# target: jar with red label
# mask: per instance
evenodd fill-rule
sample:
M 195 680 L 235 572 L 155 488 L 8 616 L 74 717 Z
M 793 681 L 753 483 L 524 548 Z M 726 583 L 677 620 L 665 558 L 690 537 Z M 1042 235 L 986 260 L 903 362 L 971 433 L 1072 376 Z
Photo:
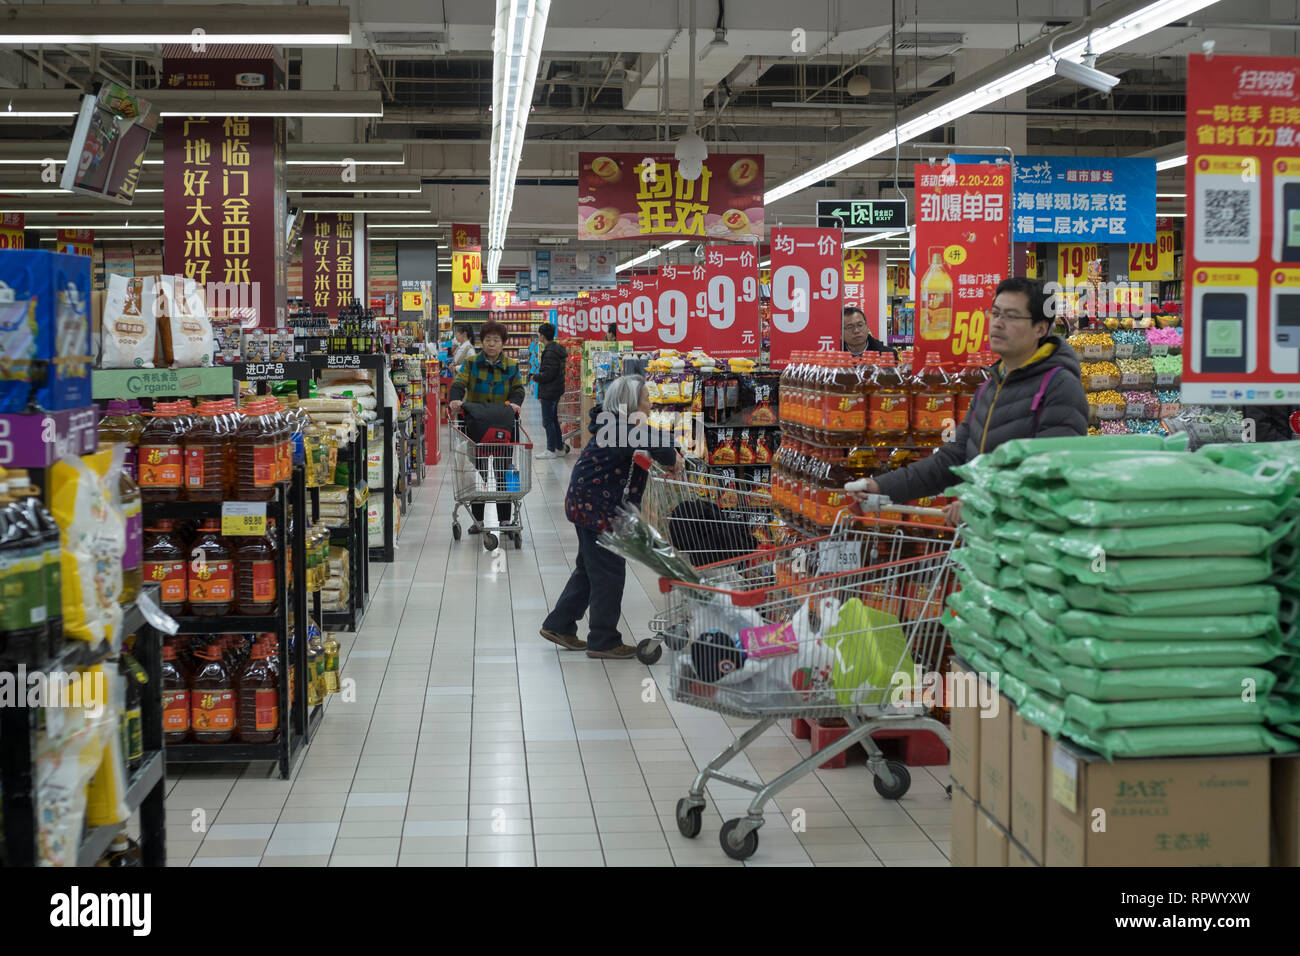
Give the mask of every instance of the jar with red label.
M 160 604 L 163 611 L 172 616 L 185 614 L 187 598 L 187 555 L 174 520 L 158 520 L 145 530 L 142 551 L 142 578 L 145 583 L 154 583 L 160 585 Z
M 279 443 L 264 403 L 256 400 L 244 409 L 244 418 L 239 428 L 235 444 L 235 495 L 239 501 L 272 500 L 279 477 Z
M 234 539 L 235 558 L 237 569 L 236 600 L 236 613 L 243 615 L 267 615 L 276 613 L 278 604 L 276 569 L 279 559 L 279 553 L 272 539 L 269 535 L 240 537 Z
M 185 498 L 192 501 L 222 501 L 226 490 L 225 474 L 227 457 L 234 452 L 229 419 L 223 414 L 220 402 L 206 402 L 200 405 L 195 423 L 186 435 L 184 444 L 185 462 Z
M 228 543 L 220 534 L 220 520 L 207 518 L 202 524 L 190 548 L 188 572 L 188 597 L 191 613 L 200 616 L 217 616 L 229 614 L 234 601 L 235 581 L 235 559 Z
M 178 403 L 159 403 L 141 432 L 138 458 L 139 484 L 143 502 L 181 500 L 184 490 L 184 421 Z
M 189 678 L 186 667 L 178 658 L 178 652 L 174 641 L 168 639 L 162 649 L 161 684 L 163 735 L 165 745 L 177 745 L 187 741 L 190 733 L 191 715 L 189 688 Z
M 269 664 L 270 648 L 266 641 L 260 640 L 255 644 L 250 658 L 241 670 L 238 681 L 238 724 L 240 741 L 250 744 L 271 743 L 279 737 L 279 683 Z
M 222 661 L 222 648 L 218 642 L 212 642 L 196 651 L 197 667 L 189 687 L 191 710 L 191 727 L 195 743 L 224 743 L 231 740 L 238 726 L 236 711 L 236 684 Z
M 915 443 L 923 447 L 936 447 L 943 443 L 945 430 L 955 427 L 955 391 L 951 378 L 941 365 L 939 352 L 927 352 L 924 364 L 909 381 L 912 408 L 911 415 L 911 425 Z

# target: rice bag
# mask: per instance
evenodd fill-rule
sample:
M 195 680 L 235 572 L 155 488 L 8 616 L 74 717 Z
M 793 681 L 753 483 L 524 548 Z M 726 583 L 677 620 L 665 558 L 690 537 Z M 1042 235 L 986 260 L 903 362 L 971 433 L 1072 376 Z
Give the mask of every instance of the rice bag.
M 1118 591 L 1167 591 L 1173 589 L 1221 587 L 1252 584 L 1264 581 L 1273 573 L 1268 558 L 1226 557 L 1177 558 L 1076 558 L 1062 555 L 1052 564 L 1083 584 Z
M 126 682 L 116 663 L 107 662 L 94 669 L 103 674 L 103 680 L 90 681 L 91 688 L 107 690 L 107 701 L 95 701 L 95 710 L 103 703 L 102 719 L 107 732 L 102 734 L 103 742 L 101 761 L 89 783 L 87 794 L 86 825 L 92 827 L 120 824 L 128 821 L 132 813 L 127 802 L 127 764 L 122 744 L 122 734 L 115 732 L 125 710 Z
M 1059 738 L 1065 726 L 1067 718 L 1065 710 L 1060 698 L 1038 690 L 1031 690 L 1018 705 L 1020 716 L 1041 729 L 1054 739 Z
M 1220 614 L 1228 608 L 1243 614 L 1260 612 L 1276 614 L 1279 602 L 1277 589 L 1271 585 L 1219 586 L 1211 585 L 1181 589 L 1126 592 L 1088 583 L 1079 583 L 1056 568 L 1031 561 L 1024 567 L 1024 579 L 1031 584 L 1058 592 L 1075 608 L 1101 611 L 1106 613 L 1138 616 L 1208 614 Z M 1249 562 L 1253 559 L 1224 559 Z
M 946 600 L 948 607 L 971 626 L 978 634 L 989 640 L 997 640 L 997 619 L 993 611 L 973 598 L 967 590 L 950 593 Z
M 155 306 L 156 300 L 154 279 L 150 277 L 127 277 L 110 273 L 107 277 L 107 289 L 102 315 L 100 367 L 108 369 L 154 368 L 158 323 Z
M 999 659 L 1006 670 L 1033 688 L 1059 698 L 1064 696 L 1064 689 L 1060 680 L 1049 670 L 1043 667 L 1029 655 L 1016 649 L 1007 649 Z
M 1191 525 L 1207 522 L 1261 525 L 1274 523 L 1284 511 L 1285 503 L 1264 499 L 1216 499 L 1201 497 L 1146 501 L 1116 501 L 1098 500 L 1082 497 L 1059 500 L 1028 486 L 1023 491 L 1023 502 L 1029 513 L 1029 519 L 1047 527 L 1049 519 L 1062 518 L 1075 525 L 1091 527 L 1118 526 L 1129 528 Z
M 176 368 L 207 367 L 213 365 L 216 348 L 215 335 L 207 316 L 202 287 L 195 280 L 182 276 L 162 276 L 157 280 L 161 289 L 162 313 L 158 320 L 159 347 L 163 367 Z
M 1058 500 L 1088 496 L 1111 500 L 1167 500 L 1177 498 L 1267 499 L 1284 502 L 1294 496 L 1296 487 L 1291 483 L 1299 464 L 1280 462 L 1272 458 L 1249 462 L 1243 467 L 1224 467 L 1205 457 L 1175 452 L 1123 453 L 1101 454 L 1079 451 L 1027 458 L 1016 471 L 1022 483 L 1047 483 L 1048 495 Z
M 1283 737 L 1260 725 L 1186 725 L 1093 731 L 1068 721 L 1064 733 L 1073 740 L 1111 760 L 1117 757 L 1139 758 L 1181 756 L 1198 756 L 1215 754 L 1286 753 L 1300 750 L 1300 742 Z
M 1191 641 L 1108 641 L 1095 638 L 1071 638 L 1061 642 L 1051 649 L 1068 663 L 1086 667 L 1123 668 L 1146 668 L 1170 666 L 1222 666 L 1267 664 L 1279 655 L 1282 645 L 1263 639 L 1224 641 L 1215 639 Z
M 1243 701 L 1240 697 L 1169 699 L 1100 703 L 1075 695 L 1068 695 L 1065 702 L 1065 711 L 1069 719 L 1090 730 L 1166 725 L 1275 723 L 1300 718 L 1300 705 L 1274 696 Z
M 959 566 L 965 569 L 977 579 L 986 585 L 992 587 L 998 587 L 998 573 L 1003 564 L 995 551 L 969 541 L 963 541 L 960 547 L 953 549 L 950 559 Z
M 1269 527 L 1218 523 L 1192 524 L 1158 528 L 1130 528 L 1074 529 L 1062 533 L 1046 534 L 1031 528 L 1031 532 L 1021 538 L 1030 559 L 1051 564 L 1058 554 L 1085 559 L 1103 555 L 1107 558 L 1146 557 L 1254 556 L 1262 555 L 1292 530 L 1292 522 Z
M 1089 637 L 1128 641 L 1163 641 L 1238 640 L 1263 637 L 1274 642 L 1280 640 L 1281 634 L 1276 617 L 1266 614 L 1210 615 L 1167 617 L 1137 617 L 1102 614 L 1083 610 L 1069 609 L 1055 617 L 1054 622 L 1065 637 Z
M 1123 670 L 1109 670 L 1076 666 L 1062 662 L 1053 669 L 1064 690 L 1095 701 L 1148 700 L 1166 698 L 1193 697 L 1240 697 L 1246 687 L 1252 687 L 1257 697 L 1268 696 L 1277 682 L 1277 675 L 1267 669 L 1246 666 L 1214 667 L 1175 667 Z M 1040 655 L 1035 647 L 1035 657 Z

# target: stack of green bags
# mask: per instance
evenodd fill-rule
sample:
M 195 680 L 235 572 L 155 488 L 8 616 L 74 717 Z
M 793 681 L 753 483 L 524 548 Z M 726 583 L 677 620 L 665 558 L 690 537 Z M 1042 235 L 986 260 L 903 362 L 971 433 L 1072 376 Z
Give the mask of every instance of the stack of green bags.
M 978 671 L 1000 674 L 1000 686 L 1024 716 L 1054 737 L 1066 737 L 1109 758 L 1292 751 L 1300 744 L 1300 635 L 1295 610 L 1300 604 L 1300 445 L 1207 445 L 1194 455 L 1186 451 L 1186 437 L 1134 435 L 1012 441 L 956 470 L 964 483 L 949 492 L 962 498 L 965 526 L 953 554 L 960 591 L 950 595 L 944 621 L 954 648 Z

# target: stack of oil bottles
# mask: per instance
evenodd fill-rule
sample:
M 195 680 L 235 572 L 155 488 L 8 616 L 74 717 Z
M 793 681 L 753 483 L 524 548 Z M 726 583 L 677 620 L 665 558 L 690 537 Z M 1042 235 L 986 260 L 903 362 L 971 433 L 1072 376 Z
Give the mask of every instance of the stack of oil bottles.
M 914 369 L 914 353 L 908 350 L 899 355 L 869 352 L 858 358 L 846 352 L 796 352 L 780 376 L 779 413 L 782 435 L 780 448 L 773 460 L 772 496 L 775 513 L 786 525 L 807 536 L 829 533 L 840 513 L 849 511 L 854 503 L 843 487 L 850 481 L 877 476 L 928 456 L 946 441 L 951 441 L 981 384 L 989 378 L 996 359 L 991 353 L 974 353 L 952 372 L 941 365 L 939 353 L 925 353 L 923 363 Z M 935 498 L 914 503 L 932 508 L 944 505 L 945 499 Z

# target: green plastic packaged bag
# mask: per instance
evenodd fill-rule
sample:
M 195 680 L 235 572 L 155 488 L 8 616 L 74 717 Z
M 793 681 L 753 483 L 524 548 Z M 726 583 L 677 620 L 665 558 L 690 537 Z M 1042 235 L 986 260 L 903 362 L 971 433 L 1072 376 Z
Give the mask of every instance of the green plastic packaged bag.
M 1023 544 L 1030 535 L 1038 532 L 1038 527 L 1031 522 L 1015 520 L 1004 520 L 998 524 L 995 530 L 995 539 L 999 541 L 1007 541 L 1018 544 Z
M 1259 556 L 1270 549 L 1291 530 L 1292 524 L 1288 522 L 1268 527 L 1218 523 L 1151 528 L 1074 529 L 1061 533 L 1046 534 L 1035 529 L 1023 539 L 1027 555 L 1033 560 L 1051 564 L 1057 554 L 1088 560 L 1101 556 L 1113 558 L 1228 556 Z
M 1300 465 L 1300 442 L 1284 441 L 1280 442 L 1265 442 L 1217 443 L 1201 446 L 1196 453 L 1204 456 L 1217 464 L 1236 470 L 1245 472 L 1266 462 L 1274 462 L 1295 466 Z M 1300 468 L 1296 473 L 1296 480 L 1300 480 Z
M 997 554 L 1004 565 L 1022 569 L 1028 559 L 1026 555 L 1024 546 L 1010 541 L 998 540 L 996 547 Z
M 1140 758 L 1261 753 L 1286 753 L 1300 750 L 1300 742 L 1283 737 L 1260 725 L 1184 725 L 1165 727 L 1144 727 L 1099 731 L 1092 731 L 1068 720 L 1064 732 L 1068 738 L 1112 761 L 1115 757 Z
M 951 560 L 959 567 L 965 570 L 978 580 L 988 586 L 998 587 L 998 573 L 1003 565 L 995 553 L 976 545 L 969 545 L 963 541 L 961 546 L 953 549 L 950 553 Z
M 967 590 L 950 593 L 946 599 L 946 604 L 950 608 L 978 634 L 989 640 L 997 640 L 997 620 L 993 611 L 971 597 Z
M 963 482 L 947 490 L 947 495 L 960 498 L 963 505 L 963 517 L 968 507 L 991 520 L 995 517 L 998 509 L 998 504 L 996 499 L 985 491 L 974 484 Z
M 1007 671 L 1033 688 L 1056 697 L 1064 697 L 1064 688 L 1059 678 L 1040 665 L 1029 655 L 1013 648 L 1008 648 L 1000 658 L 1000 662 Z
M 1000 676 L 997 689 L 1020 708 L 1027 696 L 1033 692 L 1029 686 L 1009 673 L 1003 672 Z
M 1054 739 L 1060 738 L 1067 720 L 1065 709 L 1060 699 L 1037 690 L 1031 690 L 1018 705 L 1020 716 L 1041 729 Z
M 999 634 L 1008 646 L 1018 648 L 1022 650 L 1028 646 L 1030 642 L 1029 637 L 1018 620 L 1006 615 L 1000 615 L 998 620 Z
M 1147 669 L 1113 670 L 1083 667 L 1062 663 L 1053 670 L 1065 691 L 1095 701 L 1147 700 L 1187 697 L 1240 697 L 1248 679 L 1254 681 L 1253 689 L 1257 697 L 1268 696 L 1277 682 L 1277 676 L 1270 670 L 1254 667 L 1172 667 Z
M 1067 663 L 1084 667 L 1140 669 L 1173 666 L 1261 666 L 1269 663 L 1282 652 L 1281 643 L 1259 638 L 1229 641 L 1215 640 L 1180 641 L 1108 641 L 1090 637 L 1066 639 L 1051 649 Z
M 1054 530 L 1063 530 L 1050 523 L 1052 519 L 1083 527 L 1169 527 L 1213 522 L 1252 525 L 1273 524 L 1283 513 L 1286 505 L 1271 500 L 1190 498 L 1148 501 L 1107 501 L 1081 497 L 1058 501 L 1033 488 L 1025 487 L 1023 493 L 1028 519 Z
M 996 586 L 1003 590 L 1015 590 L 1023 588 L 1025 583 L 1025 578 L 1021 569 L 1011 565 L 1005 565 L 997 571 Z
M 1031 561 L 1023 568 L 1023 579 L 1031 584 L 1059 592 L 1075 608 L 1141 616 L 1161 614 L 1215 614 L 1230 606 L 1242 613 L 1277 612 L 1277 588 L 1268 585 L 1238 586 L 1221 575 L 1206 584 L 1171 587 L 1168 579 L 1164 581 L 1168 590 L 1154 588 L 1125 590 L 1121 588 L 1081 582 L 1072 574 L 1068 575 L 1054 567 Z M 1145 580 L 1152 586 L 1162 578 L 1158 566 L 1167 562 L 1153 559 L 1130 559 L 1130 563 L 1141 560 L 1155 561 L 1151 567 L 1126 571 L 1125 580 Z M 1247 562 L 1244 568 L 1236 571 L 1250 577 L 1257 575 L 1268 562 L 1257 559 L 1228 558 L 1215 560 L 1220 566 L 1232 562 Z M 1197 568 L 1196 581 L 1209 571 L 1206 564 Z M 1106 562 L 1108 572 L 1120 562 Z M 1076 568 L 1089 562 L 1075 562 Z
M 1277 618 L 1266 614 L 1212 615 L 1165 617 L 1136 617 L 1100 614 L 1095 612 L 1071 609 L 1057 616 L 1054 622 L 1066 638 L 1088 637 L 1128 641 L 1159 641 L 1176 640 L 1192 642 L 1203 640 L 1235 640 L 1262 638 L 1277 642 L 1282 640 Z
M 893 675 L 899 671 L 912 674 L 914 666 L 903 630 L 897 617 L 877 608 L 866 606 L 859 598 L 851 598 L 842 605 L 836 622 L 822 637 L 822 643 L 838 652 L 832 672 L 832 681 L 838 703 L 845 707 L 882 702 L 889 694 Z
M 982 514 L 976 509 L 970 507 L 963 500 L 962 521 L 965 527 L 962 533 L 966 536 L 971 536 L 984 540 L 992 540 L 996 533 L 996 521 L 987 515 Z
M 1023 589 L 1029 607 L 1041 617 L 1049 621 L 1054 621 L 1063 613 L 1070 610 L 1070 604 L 1062 594 L 1039 587 L 1028 585 Z
M 1266 581 L 1273 572 L 1268 558 L 1227 557 L 1175 558 L 1084 559 L 1061 555 L 1053 565 L 1083 584 L 1115 591 L 1155 591 L 1246 585 Z
M 1065 699 L 1065 713 L 1069 719 L 1092 731 L 1143 726 L 1214 724 L 1260 724 L 1300 718 L 1300 706 L 1275 697 L 1259 698 L 1243 701 L 1240 696 L 1216 698 L 1188 698 L 1100 703 L 1072 694 Z
M 1016 439 L 1004 443 L 985 456 L 997 467 L 1011 467 L 1030 457 L 1066 451 L 1099 451 L 1109 453 L 1123 451 L 1141 452 L 1154 451 L 1184 451 L 1188 444 L 1188 435 L 1180 433 L 1177 437 L 1165 437 L 1157 435 L 1113 435 Z
M 1291 483 L 1298 466 L 1273 459 L 1236 461 L 1238 467 L 1220 465 L 1206 457 L 1177 452 L 1109 453 L 1068 451 L 1025 459 L 1016 471 L 1022 483 L 1046 485 L 1047 494 L 1056 500 L 1089 496 L 1106 500 L 1168 500 L 1174 498 L 1270 499 L 1284 503 L 1294 496 L 1297 488 Z

